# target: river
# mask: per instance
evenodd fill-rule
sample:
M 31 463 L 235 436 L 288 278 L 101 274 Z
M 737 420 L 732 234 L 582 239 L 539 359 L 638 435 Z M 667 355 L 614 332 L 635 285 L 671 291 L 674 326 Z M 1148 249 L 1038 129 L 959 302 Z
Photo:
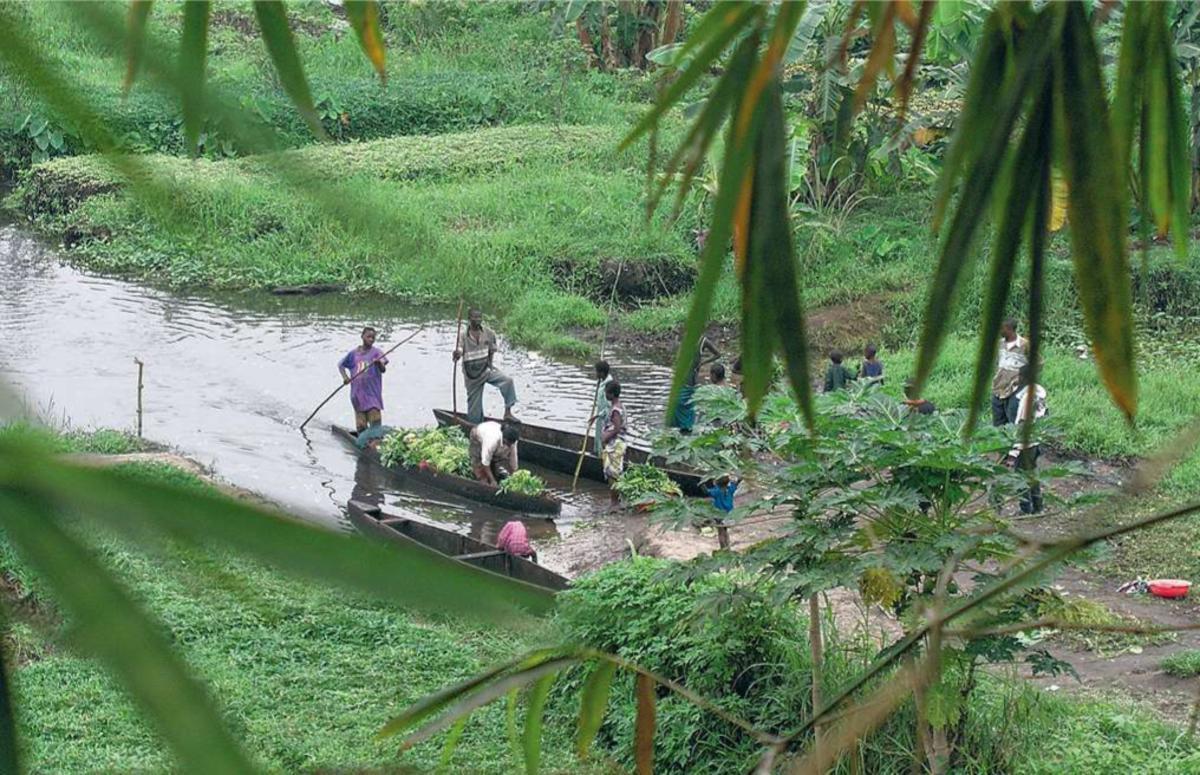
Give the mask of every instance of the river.
M 144 435 L 210 467 L 222 480 L 258 493 L 298 516 L 349 531 L 343 508 L 351 496 L 383 501 L 394 511 L 454 524 L 487 541 L 510 516 L 433 490 L 414 489 L 366 464 L 329 430 L 332 423 L 353 424 L 348 395 L 339 393 L 301 433 L 299 424 L 340 381 L 335 364 L 357 342 L 362 325 L 375 325 L 383 349 L 420 328 L 415 337 L 394 353 L 384 382 L 385 424 L 405 427 L 432 426 L 432 408 L 451 406 L 451 353 L 456 338 L 455 309 L 415 305 L 391 298 L 358 295 L 276 296 L 264 293 L 181 292 L 79 270 L 14 223 L 0 223 L 0 379 L 19 392 L 31 412 L 57 428 L 135 428 L 137 358 L 144 362 Z M 520 400 L 515 413 L 528 422 L 581 431 L 591 408 L 593 378 L 588 363 L 563 361 L 513 346 L 502 338 L 497 364 L 515 380 Z M 669 368 L 617 351 L 608 355 L 622 384 L 633 430 L 642 434 L 661 418 L 669 381 Z M 566 502 L 558 521 L 530 520 L 533 538 L 562 534 L 603 509 L 608 494 L 601 484 L 582 482 L 578 493 L 570 494 L 570 478 L 534 468 Z M 487 388 L 485 409 L 499 415 L 503 407 L 497 391 Z M 466 400 L 458 379 L 460 409 Z

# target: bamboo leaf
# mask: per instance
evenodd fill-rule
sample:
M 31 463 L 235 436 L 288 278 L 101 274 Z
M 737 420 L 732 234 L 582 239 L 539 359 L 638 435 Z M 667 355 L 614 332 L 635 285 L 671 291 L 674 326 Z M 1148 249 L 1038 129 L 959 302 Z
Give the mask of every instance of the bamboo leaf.
M 532 668 L 509 674 L 471 694 L 447 709 L 442 716 L 425 725 L 404 739 L 401 745 L 402 750 L 408 749 L 426 740 L 443 731 L 459 720 L 467 717 L 476 710 L 506 695 L 514 689 L 518 689 L 546 675 L 557 672 L 577 660 L 573 657 L 565 657 L 544 663 Z
M 1168 127 L 1169 131 L 1166 140 L 1169 150 L 1169 169 L 1173 210 L 1173 240 L 1177 257 L 1181 259 L 1186 258 L 1190 239 L 1192 162 L 1189 140 L 1190 131 L 1187 115 L 1184 109 L 1177 57 L 1171 39 L 1165 12 L 1159 33 L 1165 60 L 1165 71 L 1162 75 L 1167 81 Z
M 548 612 L 553 606 L 553 593 L 472 568 L 416 547 L 375 542 L 318 528 L 211 493 L 198 493 L 154 481 L 130 485 L 119 473 L 53 460 L 12 442 L 0 442 L 0 475 L 21 476 L 25 487 L 35 488 L 62 508 L 139 538 L 145 531 L 160 531 L 189 544 L 222 545 L 300 575 L 325 580 L 429 610 L 454 610 L 494 618 L 519 611 Z
M 647 675 L 638 673 L 636 681 L 637 706 L 635 724 L 634 759 L 637 775 L 650 775 L 653 771 L 653 746 L 656 722 L 656 689 L 654 681 Z
M 522 736 L 522 745 L 526 775 L 537 775 L 540 768 L 542 725 L 546 701 L 550 690 L 557 677 L 557 673 L 551 673 L 537 680 L 529 691 L 525 724 Z
M 1029 385 L 1040 385 L 1043 303 L 1045 279 L 1045 245 L 1050 236 L 1047 229 L 1052 203 L 1049 189 L 1052 167 L 1051 154 L 1049 146 L 1040 167 L 1033 179 L 1038 187 L 1032 206 L 1032 220 L 1030 254 L 1031 258 L 1028 301 L 1030 339 L 1029 360 Z M 1029 445 L 1033 428 L 1033 416 L 1031 411 L 1021 424 L 1022 443 Z M 1049 110 L 1044 118 L 1046 124 L 1042 135 L 1052 142 L 1054 136 L 1053 111 Z M 1032 408 L 1032 401 L 1027 405 Z
M 182 31 L 180 59 L 180 90 L 186 143 L 190 153 L 197 154 L 199 138 L 205 119 L 204 87 L 206 76 L 207 37 L 210 6 L 209 0 L 196 0 L 184 4 L 184 18 Z
M 454 753 L 463 731 L 469 718 L 468 716 L 463 716 L 456 721 L 451 727 L 444 744 L 437 768 L 438 773 L 446 771 L 452 761 Z
M 1058 56 L 1058 109 L 1064 131 L 1070 208 L 1072 251 L 1079 296 L 1100 375 L 1114 401 L 1130 421 L 1136 412 L 1137 392 L 1133 347 L 1131 298 L 1122 193 L 1123 172 L 1116 167 L 1117 155 L 1108 119 L 1108 109 L 1096 46 L 1084 10 L 1078 5 L 1064 4 L 1066 21 Z
M 973 163 L 982 151 L 988 136 L 988 128 L 997 112 L 1003 89 L 998 86 L 1003 83 L 1006 66 L 1007 50 L 999 14 L 993 12 L 987 18 L 978 51 L 971 65 L 970 76 L 953 141 L 949 146 L 938 182 L 933 215 L 933 229 L 940 230 L 943 217 L 956 181 Z
M 550 660 L 570 656 L 571 652 L 560 648 L 548 648 L 536 650 L 486 670 L 464 681 L 436 692 L 423 698 L 399 715 L 390 719 L 376 736 L 381 738 L 393 735 L 418 724 L 449 706 L 454 701 L 502 675 L 511 671 L 521 671 L 538 666 Z
M 514 688 L 509 691 L 507 696 L 505 720 L 506 731 L 514 757 L 519 758 L 523 756 L 523 750 L 519 740 L 517 729 L 517 710 L 519 689 Z
M 256 18 L 266 46 L 285 91 L 311 130 L 318 138 L 325 139 L 326 135 L 313 105 L 309 88 L 288 22 L 285 8 L 281 0 L 255 0 L 254 7 Z
M 1057 232 L 1066 225 L 1069 193 L 1067 181 L 1061 170 L 1056 167 L 1052 169 L 1050 187 L 1051 185 L 1051 207 L 1047 225 L 1048 231 Z
M 1031 181 L 1036 180 L 1043 165 L 1048 163 L 1050 130 L 1049 117 L 1053 108 L 1052 82 L 1048 79 L 1036 102 L 1030 119 L 1016 152 L 1013 179 L 1022 183 L 1022 187 L 1014 187 L 1008 194 L 993 250 L 991 271 L 984 311 L 980 327 L 980 336 L 968 416 L 964 430 L 968 434 L 973 431 L 986 396 L 990 377 L 995 363 L 999 333 L 1005 314 L 1021 244 L 1034 200 L 1041 201 L 1043 194 L 1030 198 L 1025 187 Z
M 1171 216 L 1171 186 L 1169 160 L 1170 110 L 1168 103 L 1169 84 L 1165 73 L 1167 66 L 1165 47 L 1166 43 L 1155 28 L 1147 35 L 1149 47 L 1145 54 L 1148 59 L 1148 70 L 1153 76 L 1146 85 L 1144 107 L 1145 124 L 1146 130 L 1142 138 L 1141 151 L 1144 157 L 1145 176 L 1142 182 L 1147 209 L 1154 219 L 1156 234 L 1160 237 L 1165 236 L 1169 229 Z M 1159 10 L 1153 9 L 1149 12 L 1152 20 L 1162 15 Z M 1165 10 L 1166 4 L 1159 4 Z
M 1062 7 L 1050 4 L 1038 16 L 1046 21 L 1034 25 L 1022 40 L 1013 77 L 1008 80 L 987 124 L 987 138 L 979 147 L 980 153 L 965 176 L 965 185 L 947 235 L 944 241 L 925 310 L 915 378 L 915 390 L 920 391 L 932 368 L 951 318 L 952 305 L 965 266 L 970 257 L 970 249 L 978 224 L 983 220 L 996 179 L 1005 159 L 1008 139 L 1030 89 L 1039 89 L 1050 75 L 1048 66 L 1053 45 L 1060 36 Z
M 580 758 L 586 758 L 602 723 L 605 710 L 607 706 L 611 682 L 616 669 L 616 663 L 601 659 L 588 677 L 582 691 L 577 743 L 577 753 Z
M 1146 51 L 1146 12 L 1151 4 L 1134 2 L 1125 6 L 1113 104 L 1113 120 L 1114 140 L 1121 155 L 1120 169 L 1129 169 L 1135 123 L 1142 110 L 1141 88 L 1144 79 Z
M 386 50 L 380 24 L 379 3 L 375 0 L 345 0 L 344 7 L 347 18 L 357 35 L 362 49 L 375 68 L 383 83 L 387 83 L 386 58 Z
M 226 730 L 202 686 L 188 675 L 186 668 L 162 634 L 106 569 L 51 516 L 55 508 L 49 503 L 28 497 L 14 497 L 11 490 L 0 493 L 0 516 L 7 536 L 49 587 L 68 616 L 79 642 L 103 661 L 144 708 L 174 752 L 182 770 L 194 772 L 249 772 L 255 770 Z
M 711 65 L 732 40 L 765 11 L 765 6 L 739 2 L 717 4 L 706 16 L 677 56 L 682 58 L 694 40 L 698 46 L 703 41 L 703 45 L 692 60 L 680 73 L 678 77 L 620 143 L 618 151 L 625 150 L 629 145 L 656 125 L 661 118 L 709 69 Z
M 13 706 L 10 665 L 7 649 L 0 649 L 0 772 L 18 774 L 23 772 L 20 759 L 20 749 Z M 0 611 L 0 633 L 8 635 L 8 624 L 3 611 Z
M 874 39 L 860 79 L 855 91 L 854 104 L 854 112 L 861 110 L 881 71 L 892 63 L 896 41 L 894 23 L 897 7 L 897 2 L 887 2 L 884 6 L 880 20 L 873 25 L 872 35 Z M 873 4 L 868 7 L 873 10 L 878 6 Z
M 145 32 L 149 16 L 153 6 L 153 0 L 131 0 L 127 16 L 127 65 L 123 88 L 124 94 L 128 93 L 135 79 L 139 67 L 144 45 Z

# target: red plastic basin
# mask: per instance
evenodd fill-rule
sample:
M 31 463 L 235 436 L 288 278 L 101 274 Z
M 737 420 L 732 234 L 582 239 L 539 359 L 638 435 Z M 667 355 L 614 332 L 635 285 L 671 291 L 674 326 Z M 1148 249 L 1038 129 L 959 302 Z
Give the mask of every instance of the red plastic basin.
M 1173 579 L 1161 579 L 1147 582 L 1148 588 L 1151 594 L 1165 598 L 1181 598 L 1187 596 L 1191 583 L 1185 580 Z

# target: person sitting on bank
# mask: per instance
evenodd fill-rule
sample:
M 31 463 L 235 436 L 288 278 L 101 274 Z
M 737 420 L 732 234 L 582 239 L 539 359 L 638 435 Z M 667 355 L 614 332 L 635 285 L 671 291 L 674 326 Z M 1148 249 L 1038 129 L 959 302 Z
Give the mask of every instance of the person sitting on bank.
M 497 537 L 497 548 L 511 555 L 524 558 L 537 563 L 537 554 L 529 542 L 525 525 L 521 521 L 513 520 L 504 524 Z
M 615 506 L 619 501 L 619 494 L 615 486 L 624 471 L 624 461 L 626 449 L 624 438 L 626 425 L 623 405 L 620 399 L 622 385 L 614 380 L 606 385 L 606 395 L 609 405 L 609 411 L 604 421 L 601 435 L 603 447 L 602 460 L 604 475 L 611 488 L 611 504 Z
M 932 415 L 937 412 L 937 408 L 934 403 L 918 395 L 915 390 L 915 384 L 914 379 L 910 378 L 905 381 L 904 390 L 905 397 L 902 402 L 907 406 L 910 412 L 915 412 L 921 415 Z
M 826 393 L 842 389 L 855 378 L 843 364 L 844 357 L 840 350 L 832 350 L 829 356 L 830 362 L 825 375 L 824 389 Z
M 518 454 L 517 447 L 520 435 L 519 425 L 513 422 L 484 421 L 475 426 L 470 433 L 469 452 L 472 469 L 477 480 L 495 486 L 504 478 L 518 469 Z
M 884 368 L 882 362 L 877 359 L 877 349 L 874 344 L 868 343 L 864 349 L 864 359 L 861 365 L 858 376 L 864 379 L 870 384 L 874 384 L 883 385 L 884 379 Z
M 350 397 L 355 416 L 356 431 L 360 433 L 373 426 L 381 426 L 382 421 L 381 414 L 383 408 L 382 393 L 382 376 L 389 362 L 383 352 L 374 346 L 376 331 L 372 326 L 362 328 L 360 345 L 348 352 L 337 365 L 344 384 L 350 384 Z
M 724 365 L 720 363 L 714 363 L 709 369 L 710 383 L 714 386 L 723 387 L 727 385 L 726 369 Z
M 482 312 L 473 306 L 468 313 L 468 326 L 461 348 L 453 350 L 454 361 L 462 360 L 462 368 L 467 395 L 467 420 L 475 424 L 484 421 L 483 402 L 483 387 L 489 384 L 498 388 L 505 402 L 504 420 L 516 421 L 511 408 L 518 402 L 514 384 L 509 377 L 494 367 L 494 357 L 497 347 L 497 338 L 492 330 L 484 326 Z
M 594 363 L 594 368 L 597 385 L 595 401 L 595 414 L 589 421 L 589 426 L 596 422 L 594 433 L 594 452 L 597 457 L 602 457 L 603 450 L 602 433 L 602 427 L 608 416 L 610 407 L 606 392 L 607 386 L 613 381 L 609 363 L 603 359 Z

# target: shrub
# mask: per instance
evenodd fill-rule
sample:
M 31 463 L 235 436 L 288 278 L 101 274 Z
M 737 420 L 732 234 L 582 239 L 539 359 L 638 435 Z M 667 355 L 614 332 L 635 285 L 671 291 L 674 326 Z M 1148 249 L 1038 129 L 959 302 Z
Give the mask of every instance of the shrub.
M 1187 678 L 1200 675 L 1200 649 L 1189 649 L 1171 654 L 1163 660 L 1162 665 L 1164 672 L 1174 676 Z
M 620 655 L 685 685 L 726 709 L 769 729 L 791 724 L 806 714 L 809 670 L 805 619 L 789 605 L 774 605 L 748 579 L 711 575 L 686 585 L 660 577 L 669 564 L 656 559 L 636 558 L 604 568 L 575 582 L 571 589 L 561 595 L 557 622 L 566 639 Z M 655 770 L 667 772 L 746 772 L 751 768 L 757 747 L 750 736 L 673 694 L 660 690 L 655 748 Z M 615 683 L 602 737 L 620 761 L 632 769 L 633 720 L 635 713 L 631 676 L 623 674 Z M 573 718 L 576 708 L 564 702 L 558 712 Z M 575 675 L 568 683 L 582 680 Z

